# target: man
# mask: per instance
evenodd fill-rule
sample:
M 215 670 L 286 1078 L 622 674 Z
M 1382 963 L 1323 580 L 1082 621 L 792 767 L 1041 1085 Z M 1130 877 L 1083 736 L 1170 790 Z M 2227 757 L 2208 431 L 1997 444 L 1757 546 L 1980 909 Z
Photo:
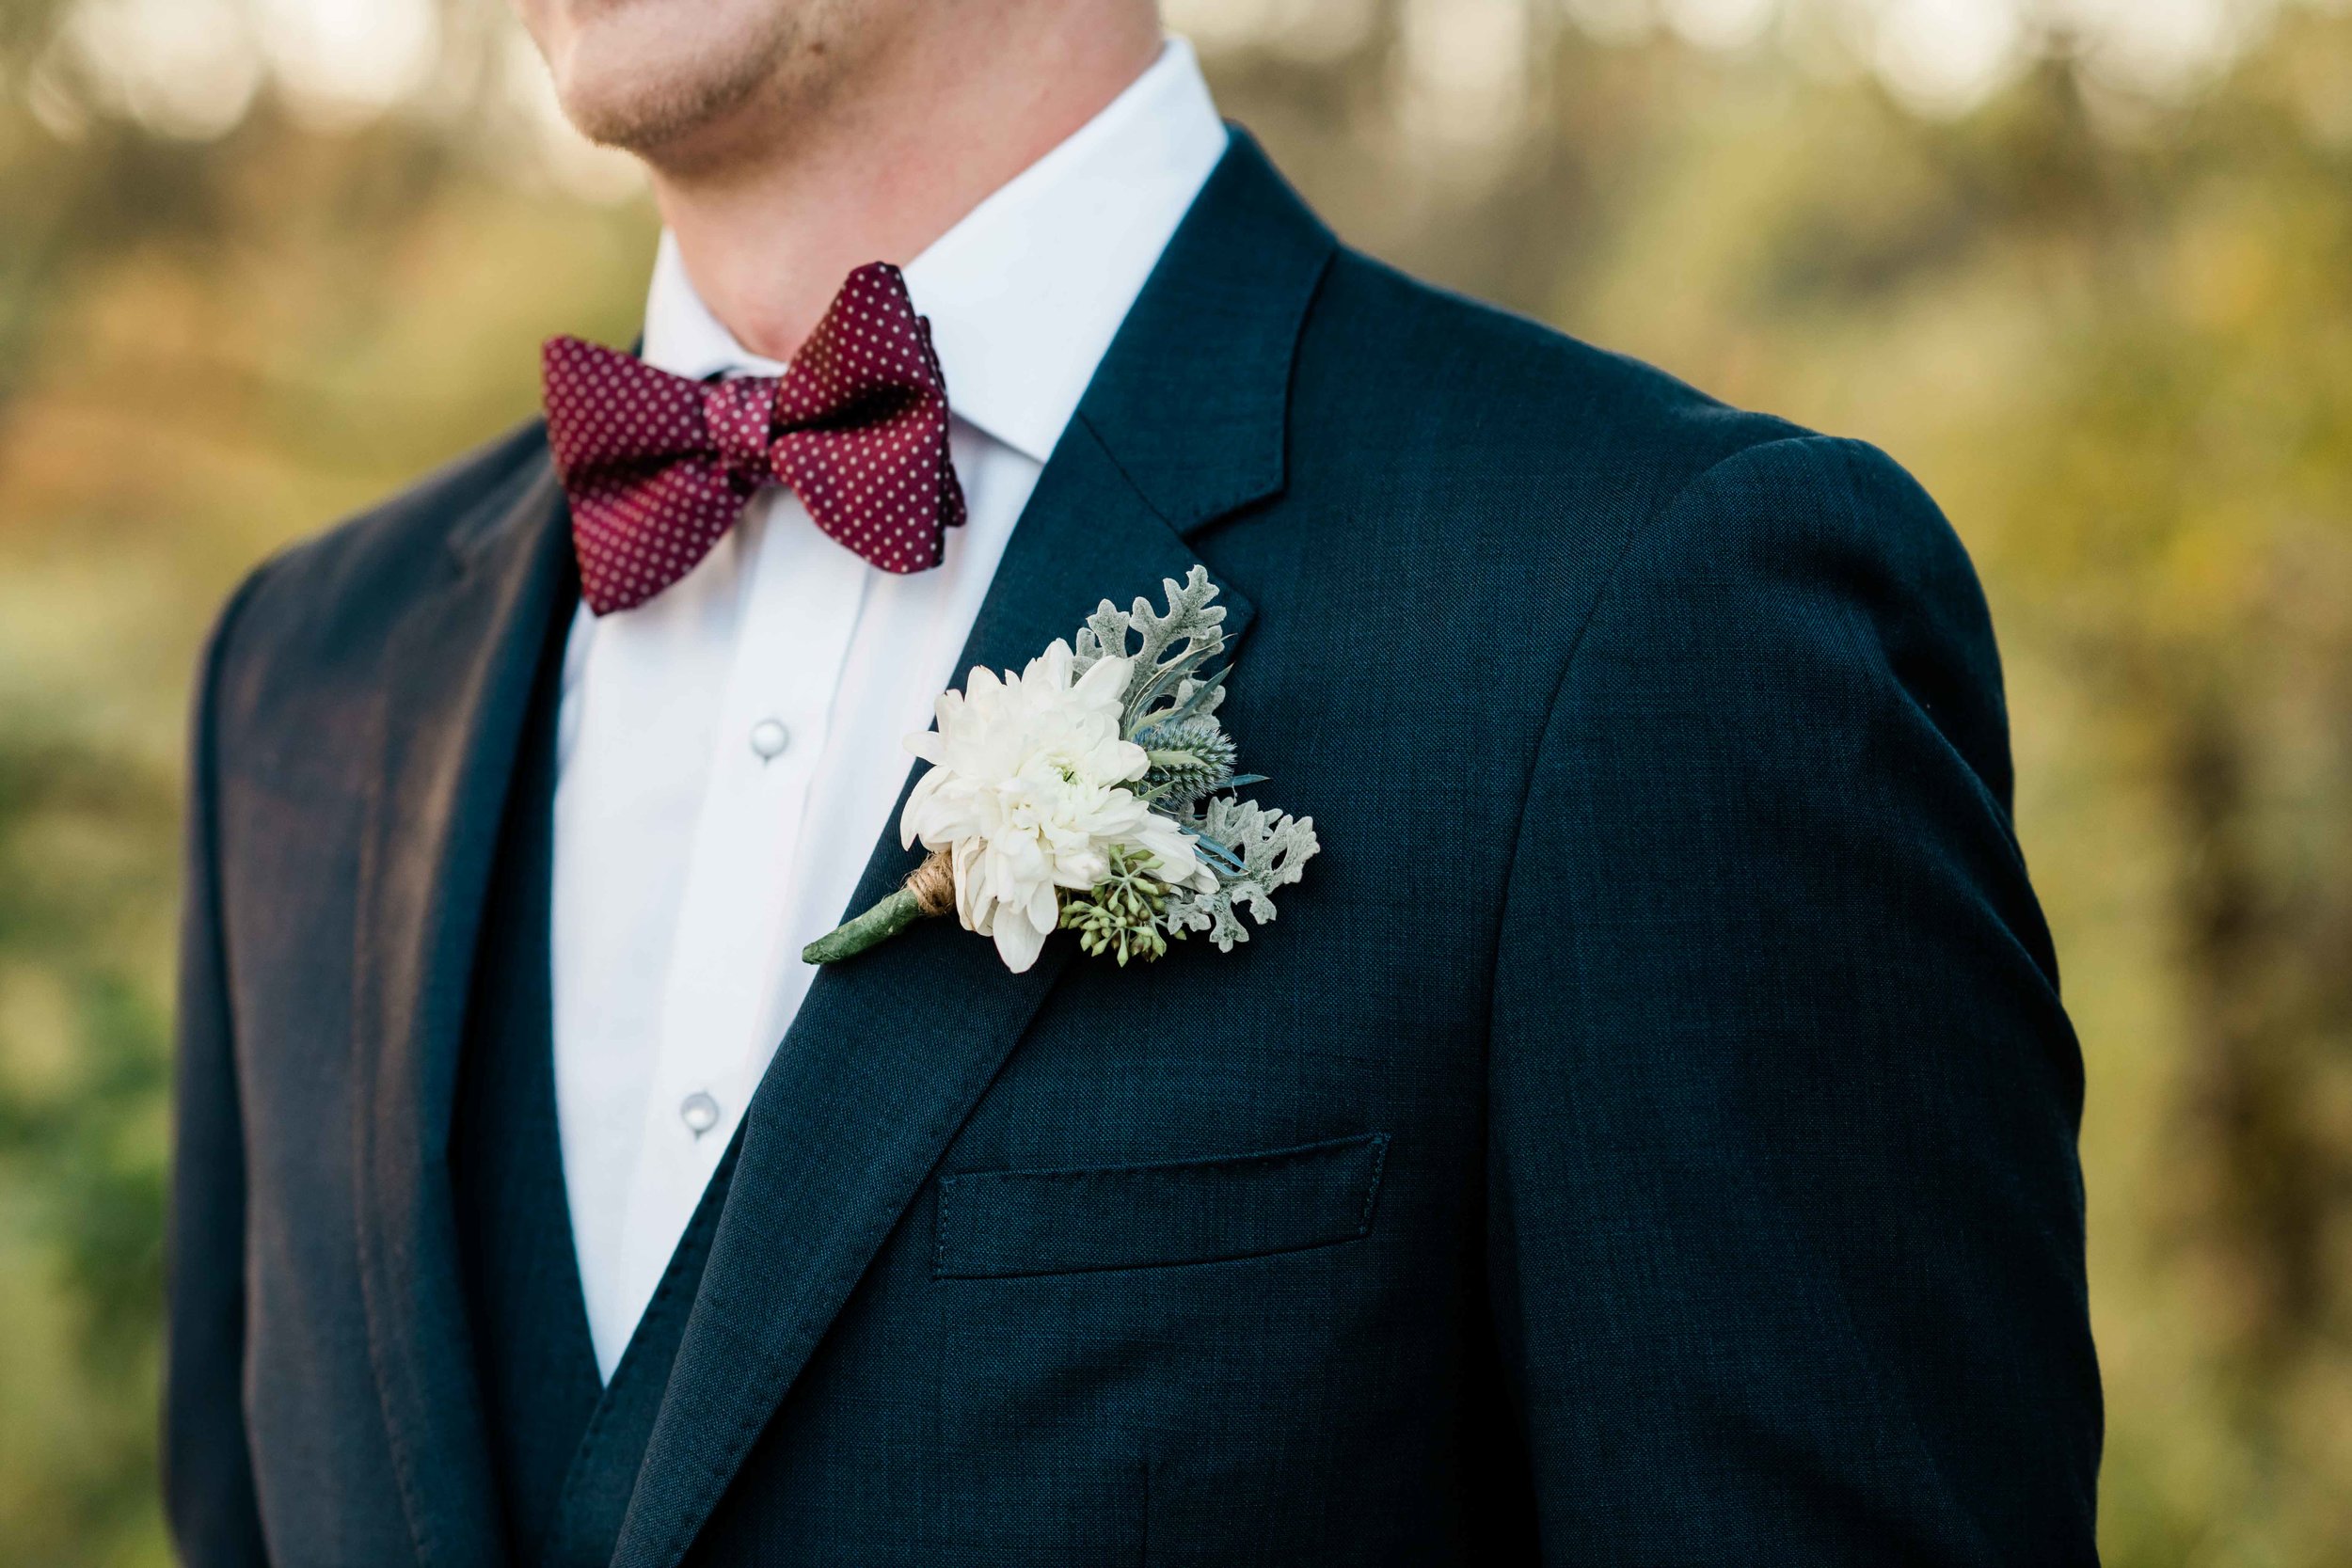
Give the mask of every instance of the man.
M 2100 1404 L 2084 1297 L 2078 1057 L 2016 841 L 1997 656 L 1965 555 L 1928 498 L 1879 452 L 1721 406 L 1650 370 L 1416 284 L 1338 245 L 1211 101 L 1145 0 L 524 0 L 570 114 L 646 162 L 665 223 L 638 358 L 561 341 L 548 352 L 548 415 L 259 571 L 223 616 L 199 701 L 179 1100 L 167 1465 L 176 1538 L 192 1563 L 2090 1563 Z M 1220 588 L 1234 666 L 1220 718 L 1324 848 L 1247 943 L 1119 967 L 1056 935 L 1020 974 L 950 918 L 818 972 L 799 948 L 902 880 L 903 739 L 972 666 L 1005 670 L 1200 563 Z

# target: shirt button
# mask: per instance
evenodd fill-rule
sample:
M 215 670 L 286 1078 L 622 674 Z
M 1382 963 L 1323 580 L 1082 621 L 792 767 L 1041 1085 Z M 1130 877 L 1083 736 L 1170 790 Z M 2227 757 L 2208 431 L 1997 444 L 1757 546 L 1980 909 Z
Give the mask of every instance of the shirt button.
M 786 750 L 789 742 L 789 732 L 780 721 L 771 718 L 760 721 L 752 727 L 750 734 L 751 749 L 764 761 L 771 761 Z
M 720 1117 L 720 1107 L 715 1099 L 705 1091 L 695 1091 L 681 1101 L 679 1111 L 682 1121 L 697 1140 L 715 1127 Z

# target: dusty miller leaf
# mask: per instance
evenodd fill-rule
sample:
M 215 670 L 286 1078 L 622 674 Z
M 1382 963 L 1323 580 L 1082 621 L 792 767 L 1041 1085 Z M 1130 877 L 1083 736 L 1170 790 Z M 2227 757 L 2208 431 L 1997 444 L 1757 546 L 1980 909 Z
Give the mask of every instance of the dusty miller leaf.
M 1194 565 L 1184 583 L 1163 578 L 1168 607 L 1165 613 L 1154 610 L 1147 599 L 1139 597 L 1123 612 L 1105 598 L 1074 639 L 1074 673 L 1081 675 L 1103 657 L 1128 657 L 1136 661 L 1124 699 L 1120 734 L 1130 738 L 1154 717 L 1168 713 L 1191 698 L 1201 685 L 1197 673 L 1223 650 L 1225 609 L 1213 602 L 1219 592 L 1202 565 Z M 1211 716 L 1223 699 L 1222 689 L 1209 692 L 1194 710 L 1192 717 Z
M 1261 926 L 1276 918 L 1273 890 L 1300 880 L 1305 862 L 1320 851 L 1311 817 L 1299 818 L 1228 796 L 1208 799 L 1200 814 L 1178 816 L 1181 825 L 1234 851 L 1243 866 L 1235 872 L 1206 854 L 1201 858 L 1216 872 L 1218 886 L 1214 892 L 1181 891 L 1169 899 L 1161 922 L 1169 932 L 1204 931 L 1221 952 L 1249 938 L 1238 915 L 1245 911 Z

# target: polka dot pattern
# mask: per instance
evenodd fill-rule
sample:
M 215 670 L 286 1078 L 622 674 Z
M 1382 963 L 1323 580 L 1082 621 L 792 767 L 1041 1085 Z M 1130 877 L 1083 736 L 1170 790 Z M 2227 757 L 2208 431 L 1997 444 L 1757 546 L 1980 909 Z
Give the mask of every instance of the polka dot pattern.
M 641 605 L 684 576 L 708 553 L 762 485 L 787 483 L 825 533 L 883 570 L 904 574 L 934 567 L 942 558 L 945 529 L 963 522 L 964 501 L 948 451 L 948 403 L 928 322 L 915 313 L 898 267 L 875 261 L 851 273 L 820 324 L 781 377 L 740 377 L 706 384 L 673 375 L 627 354 L 568 337 L 550 339 L 543 348 L 543 383 L 552 456 L 569 499 L 584 599 L 599 616 Z

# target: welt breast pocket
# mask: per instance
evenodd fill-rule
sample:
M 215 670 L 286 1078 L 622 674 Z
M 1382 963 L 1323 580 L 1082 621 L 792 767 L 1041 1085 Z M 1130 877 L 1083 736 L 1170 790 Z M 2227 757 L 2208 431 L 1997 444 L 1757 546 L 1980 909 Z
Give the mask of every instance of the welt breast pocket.
M 1366 1237 L 1373 1225 L 1390 1138 L 1382 1132 L 1285 1148 L 1216 1158 L 1073 1169 L 981 1171 L 946 1176 L 941 1182 L 933 1274 L 941 1278 L 993 1278 L 1158 1267 L 1234 1259 L 1325 1246 Z

